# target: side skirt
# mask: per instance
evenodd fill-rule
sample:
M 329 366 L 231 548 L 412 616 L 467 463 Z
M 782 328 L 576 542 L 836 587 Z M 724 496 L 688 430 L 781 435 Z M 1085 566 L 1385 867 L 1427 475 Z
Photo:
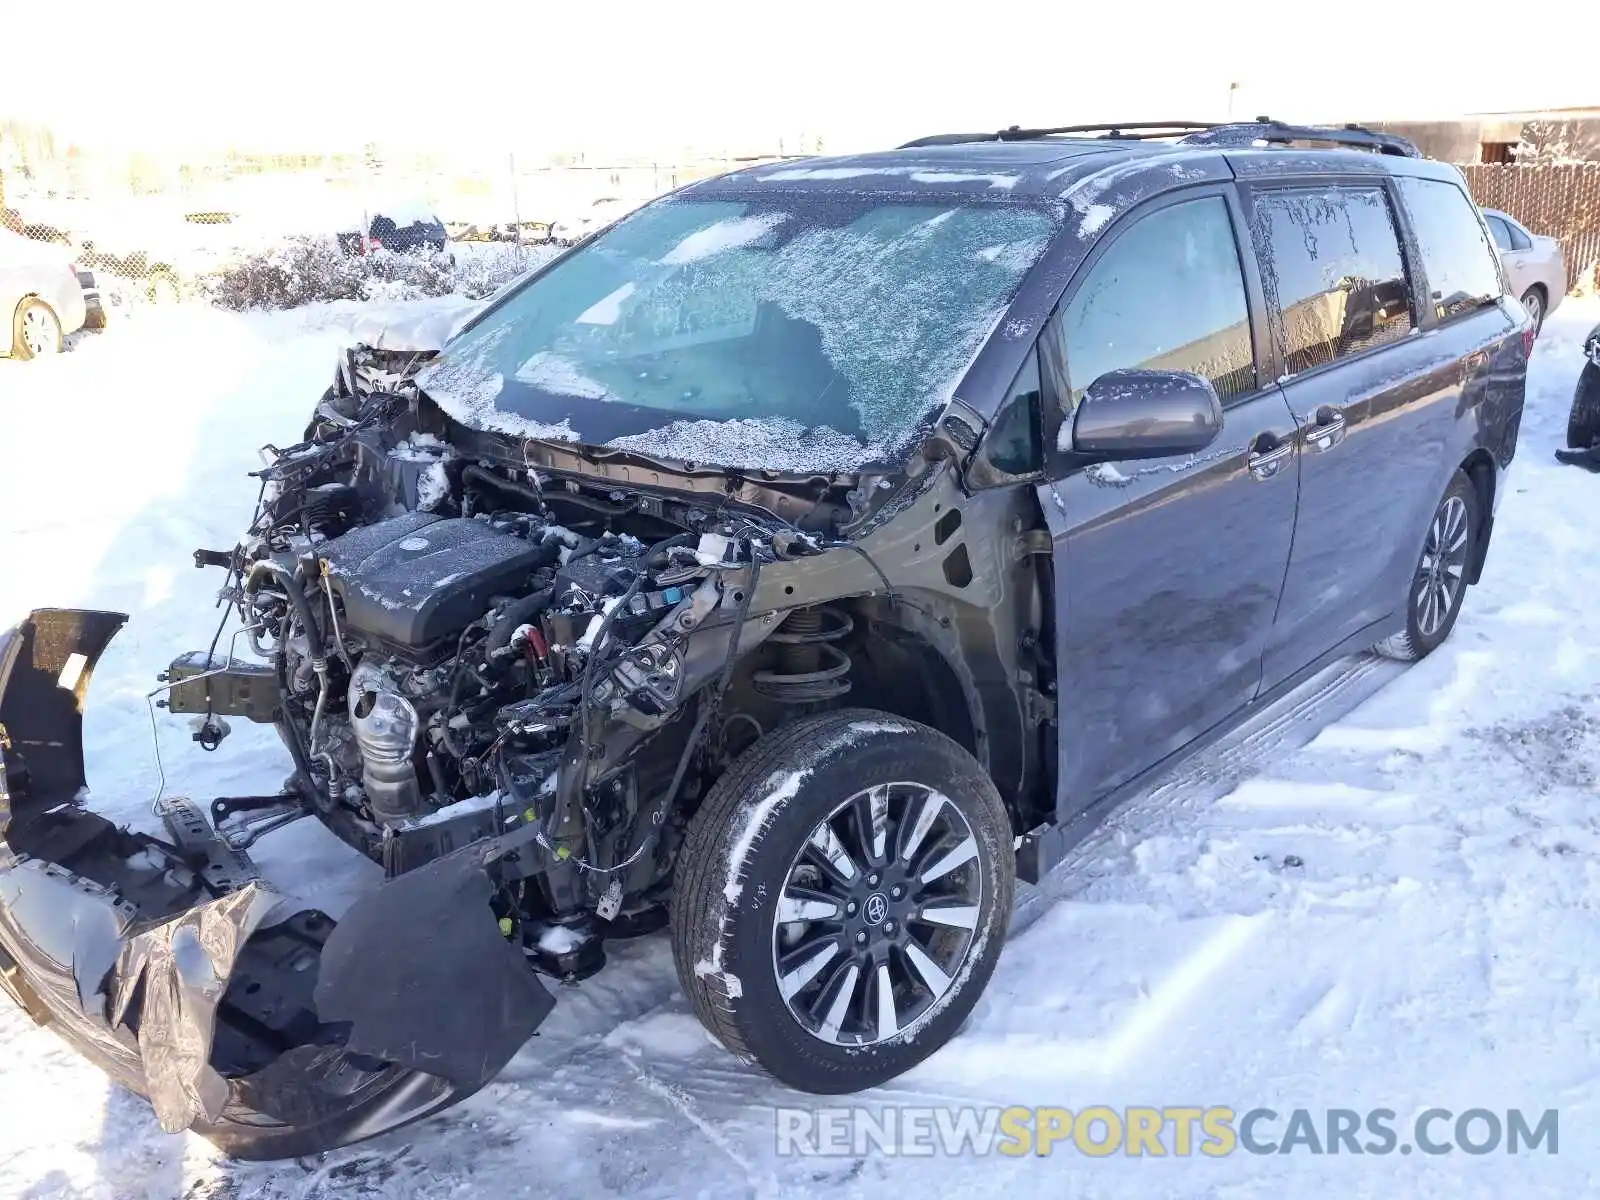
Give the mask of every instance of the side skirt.
M 1193 741 L 1110 792 L 1061 820 L 1038 825 L 1020 838 L 1016 858 L 1018 878 L 1036 886 L 1080 844 L 1119 809 L 1145 791 L 1178 766 L 1221 739 L 1341 658 L 1366 650 L 1394 629 L 1393 617 L 1366 626 Z

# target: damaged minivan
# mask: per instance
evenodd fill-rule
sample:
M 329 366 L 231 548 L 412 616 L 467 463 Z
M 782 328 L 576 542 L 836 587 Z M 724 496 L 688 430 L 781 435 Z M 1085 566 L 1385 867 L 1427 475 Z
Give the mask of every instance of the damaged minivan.
M 164 837 L 120 828 L 94 812 L 84 781 L 81 715 L 96 662 L 126 618 L 110 612 L 41 608 L 0 642 L 0 987 L 153 1105 L 166 1130 L 195 1129 L 238 1157 L 290 1157 L 360 1140 L 444 1109 L 492 1079 L 553 1010 L 550 981 L 577 983 L 605 968 L 609 942 L 666 931 L 692 1009 L 728 1050 L 802 1092 L 856 1092 L 898 1076 L 955 1036 L 996 968 L 1018 879 L 1036 882 L 1118 804 L 1171 764 L 1341 656 L 1371 648 L 1415 660 L 1445 640 L 1484 561 L 1520 421 L 1531 332 L 1458 175 L 1385 134 L 1251 125 L 1091 128 L 939 136 L 876 155 L 762 165 L 691 185 L 624 218 L 497 295 L 439 347 L 371 341 L 347 352 L 297 442 L 264 448 L 255 516 L 235 546 L 196 550 L 236 620 L 207 648 L 177 654 L 161 681 L 160 702 L 211 748 L 241 719 L 276 726 L 293 769 L 281 794 L 158 802 Z M 384 880 L 335 918 L 262 877 L 249 852 L 257 837 L 309 816 L 383 867 Z

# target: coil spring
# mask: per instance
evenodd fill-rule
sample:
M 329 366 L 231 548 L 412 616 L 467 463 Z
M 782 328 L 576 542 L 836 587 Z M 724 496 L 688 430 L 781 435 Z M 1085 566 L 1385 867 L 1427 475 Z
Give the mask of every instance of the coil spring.
M 846 677 L 852 666 L 849 655 L 836 644 L 853 632 L 853 620 L 848 613 L 834 607 L 819 606 L 795 610 L 769 640 L 778 647 L 777 661 L 773 669 L 757 671 L 753 676 L 753 688 L 760 694 L 782 704 L 808 704 L 831 699 L 849 692 L 851 684 Z

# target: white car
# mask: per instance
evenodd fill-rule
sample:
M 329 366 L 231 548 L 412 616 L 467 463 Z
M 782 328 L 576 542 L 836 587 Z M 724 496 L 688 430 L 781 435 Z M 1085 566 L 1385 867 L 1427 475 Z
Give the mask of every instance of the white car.
M 4 336 L 4 326 L 0 326 L 0 354 L 24 360 L 61 351 L 66 336 L 84 327 L 87 311 L 84 286 L 69 255 L 61 248 L 17 235 L 9 230 L 0 230 L 0 321 L 9 320 L 9 337 Z
M 1554 238 L 1534 234 L 1509 215 L 1497 210 L 1484 208 L 1483 212 L 1513 291 L 1519 298 L 1533 320 L 1537 332 L 1545 318 L 1559 305 L 1567 290 L 1566 264 L 1560 243 Z

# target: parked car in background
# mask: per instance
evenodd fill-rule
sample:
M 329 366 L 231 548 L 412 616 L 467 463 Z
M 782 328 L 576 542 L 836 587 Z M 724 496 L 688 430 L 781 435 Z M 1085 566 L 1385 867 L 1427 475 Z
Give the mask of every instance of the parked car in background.
M 449 239 L 444 222 L 430 209 L 411 204 L 394 204 L 368 211 L 365 215 L 366 227 L 363 233 L 359 224 L 354 228 L 342 230 L 336 235 L 341 249 L 347 254 L 358 255 L 381 249 L 396 253 L 445 253 Z
M 59 247 L 20 236 L 8 229 L 0 231 L 0 319 L 4 333 L 0 338 L 0 354 L 25 360 L 60 352 L 66 336 L 84 327 L 87 310 L 85 290 L 71 256 Z
M 1534 321 L 1536 331 L 1542 327 L 1543 320 L 1559 305 L 1567 290 L 1566 266 L 1561 245 L 1555 238 L 1535 234 L 1506 213 L 1485 208 L 1484 215 L 1514 293 L 1518 296 Z

